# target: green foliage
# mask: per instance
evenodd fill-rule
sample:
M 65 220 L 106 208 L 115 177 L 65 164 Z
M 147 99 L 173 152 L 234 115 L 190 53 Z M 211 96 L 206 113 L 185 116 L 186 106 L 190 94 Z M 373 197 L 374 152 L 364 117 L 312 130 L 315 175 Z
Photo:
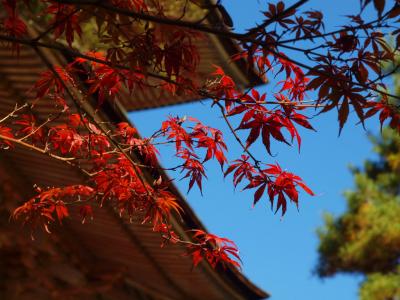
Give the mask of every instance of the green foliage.
M 360 298 L 363 300 L 378 300 L 399 299 L 400 293 L 400 269 L 398 268 L 396 273 L 385 274 L 377 273 L 369 275 L 366 280 L 363 284 L 360 291 Z
M 344 214 L 336 218 L 328 213 L 325 217 L 325 226 L 317 230 L 320 243 L 318 250 L 320 257 L 316 271 L 319 276 L 324 277 L 331 276 L 339 272 L 365 274 L 366 278 L 360 289 L 360 299 L 365 300 L 376 300 L 397 299 L 400 295 L 400 205 L 400 138 L 398 134 L 388 129 L 384 129 L 381 137 L 371 139 L 375 146 L 374 150 L 379 156 L 378 161 L 366 161 L 363 170 L 354 169 L 355 187 L 353 191 L 347 191 L 345 195 L 348 209 Z

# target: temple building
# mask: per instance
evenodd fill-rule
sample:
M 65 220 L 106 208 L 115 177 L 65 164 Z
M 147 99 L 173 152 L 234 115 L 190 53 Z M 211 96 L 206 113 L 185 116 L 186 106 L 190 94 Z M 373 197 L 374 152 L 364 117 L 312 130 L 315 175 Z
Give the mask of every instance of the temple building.
M 32 151 L 17 145 L 12 151 L 0 150 L 0 299 L 105 299 L 176 300 L 196 299 L 200 300 L 245 299 L 266 299 L 269 295 L 249 281 L 240 271 L 232 267 L 218 267 L 214 269 L 205 262 L 193 269 L 190 257 L 181 255 L 186 250 L 177 244 L 160 248 L 160 236 L 152 231 L 151 226 L 120 217 L 114 209 L 106 205 L 95 211 L 95 221 L 82 224 L 71 207 L 71 218 L 54 228 L 51 234 L 39 233 L 31 240 L 29 230 L 9 220 L 12 210 L 33 195 L 33 185 L 37 184 L 44 187 L 80 184 L 84 179 L 77 170 L 44 154 Z M 39 47 L 39 54 L 29 47 L 22 47 L 18 58 L 7 49 L 0 47 L 0 118 L 12 111 L 16 103 L 22 104 L 29 97 L 26 93 L 38 79 L 38 75 L 50 65 L 65 65 L 71 58 L 58 52 Z M 231 39 L 222 39 L 207 34 L 206 40 L 198 45 L 201 59 L 197 75 L 202 79 L 212 71 L 212 64 L 219 65 L 243 87 L 255 82 L 260 82 L 256 74 L 249 71 L 245 61 L 229 62 L 229 57 L 237 52 L 237 46 Z M 135 94 L 134 98 L 126 96 L 114 103 L 106 102 L 97 115 L 105 122 L 128 122 L 127 112 L 199 100 L 181 96 L 171 97 L 162 97 L 157 90 L 147 89 Z M 175 231 L 189 240 L 185 230 L 204 227 L 178 190 L 172 185 L 171 190 L 177 197 L 184 210 L 181 218 L 174 216 L 172 222 Z M 39 101 L 35 109 L 37 120 L 42 120 L 56 109 L 45 101 Z M 220 23 L 222 16 L 215 9 L 206 19 L 211 24 Z M 152 182 L 158 175 L 153 173 L 144 176 Z M 85 110 L 92 113 L 94 106 L 86 103 Z

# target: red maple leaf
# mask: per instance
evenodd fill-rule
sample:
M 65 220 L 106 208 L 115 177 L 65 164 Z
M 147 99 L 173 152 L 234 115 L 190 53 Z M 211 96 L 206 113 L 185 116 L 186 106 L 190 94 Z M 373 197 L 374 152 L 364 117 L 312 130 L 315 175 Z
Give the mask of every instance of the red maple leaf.
M 191 230 L 194 231 L 193 238 L 196 244 L 189 245 L 188 249 L 188 253 L 192 256 L 193 265 L 196 266 L 204 259 L 214 268 L 220 263 L 224 268 L 227 265 L 231 265 L 235 267 L 240 268 L 240 262 L 241 262 L 238 249 L 236 245 L 233 241 L 226 238 L 222 238 L 216 235 L 208 233 L 202 230 Z

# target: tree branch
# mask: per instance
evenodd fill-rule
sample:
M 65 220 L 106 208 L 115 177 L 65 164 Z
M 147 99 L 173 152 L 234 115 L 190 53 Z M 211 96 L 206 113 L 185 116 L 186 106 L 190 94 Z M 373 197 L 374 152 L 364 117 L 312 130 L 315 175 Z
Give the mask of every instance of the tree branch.
M 105 9 L 106 10 L 133 18 L 165 25 L 176 26 L 194 30 L 226 37 L 236 39 L 246 38 L 246 35 L 232 32 L 228 30 L 222 30 L 202 25 L 197 22 L 191 22 L 174 19 L 163 18 L 144 13 L 135 12 L 110 5 L 106 3 L 100 2 L 97 0 L 85 0 L 81 1 L 73 0 L 56 0 L 57 2 L 65 4 L 71 4 L 79 6 L 93 6 Z
M 310 0 L 299 0 L 291 6 L 286 9 L 281 13 L 276 15 L 272 18 L 268 19 L 258 26 L 249 30 L 246 35 L 249 36 L 253 35 L 252 34 L 257 32 L 265 28 L 269 25 L 284 18 L 285 17 L 291 12 L 294 10 L 295 10 L 309 1 Z
M 72 161 L 78 159 L 74 157 L 64 157 L 53 154 L 49 152 L 45 149 L 40 148 L 25 142 L 23 140 L 10 137 L 3 135 L 0 134 L 0 140 L 5 140 L 22 146 L 27 148 L 31 150 L 33 150 L 42 154 L 45 154 L 49 156 L 58 160 L 66 162 L 67 161 Z
M 225 113 L 224 108 L 219 102 L 216 102 L 216 105 L 219 107 L 223 118 L 230 130 L 234 137 L 240 145 L 245 153 L 247 153 L 251 158 L 254 162 L 254 165 L 260 173 L 260 174 L 264 174 L 260 166 L 261 161 L 256 158 L 248 149 L 244 143 L 242 141 L 236 132 Z M 269 180 L 270 180 L 268 176 L 265 177 Z

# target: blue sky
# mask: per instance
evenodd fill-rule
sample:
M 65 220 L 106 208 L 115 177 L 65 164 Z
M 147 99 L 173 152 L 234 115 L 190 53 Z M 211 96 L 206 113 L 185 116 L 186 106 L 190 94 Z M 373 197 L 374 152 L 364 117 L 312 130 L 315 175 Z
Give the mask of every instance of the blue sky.
M 210 232 L 233 239 L 239 247 L 243 263 L 243 272 L 256 284 L 271 293 L 272 299 L 287 300 L 299 299 L 350 300 L 357 299 L 357 287 L 362 278 L 358 276 L 341 275 L 322 281 L 311 273 L 317 262 L 317 242 L 316 228 L 322 224 L 322 216 L 325 211 L 339 215 L 345 208 L 345 201 L 342 196 L 343 191 L 353 186 L 352 176 L 348 170 L 348 164 L 360 166 L 365 159 L 374 157 L 366 133 L 361 126 L 356 126 L 357 120 L 351 116 L 339 138 L 337 116 L 335 112 L 312 119 L 312 123 L 318 132 L 302 131 L 302 146 L 300 154 L 296 148 L 274 143 L 271 148 L 277 157 L 269 157 L 259 144 L 252 149 L 256 156 L 272 163 L 276 161 L 283 167 L 299 175 L 317 193 L 316 198 L 301 194 L 299 212 L 294 205 L 289 205 L 287 213 L 283 219 L 271 211 L 268 200 L 264 198 L 252 209 L 252 194 L 233 189 L 231 178 L 224 180 L 216 163 L 206 164 L 208 179 L 204 184 L 203 196 L 194 188 L 186 198 Z M 169 115 L 190 116 L 197 118 L 205 124 L 222 129 L 226 133 L 225 138 L 230 146 L 230 158 L 238 158 L 240 150 L 221 119 L 217 109 L 210 108 L 210 104 L 205 101 L 196 103 L 138 112 L 128 115 L 144 137 L 148 136 L 160 127 L 161 122 Z M 250 0 L 240 1 L 223 1 L 223 4 L 234 19 L 236 31 L 242 31 L 262 20 L 259 11 L 267 7 L 265 1 Z M 322 10 L 325 14 L 327 29 L 332 28 L 343 21 L 343 16 L 356 11 L 359 6 L 359 0 L 343 0 L 331 1 L 311 0 L 305 7 L 309 9 Z M 172 149 L 162 149 L 161 161 L 164 166 L 176 165 L 171 157 Z M 379 132 L 379 126 L 376 121 L 368 121 L 367 128 L 373 132 Z M 179 181 L 175 182 L 184 193 L 187 189 L 187 181 Z M 268 85 L 260 88 L 260 92 L 268 91 L 272 86 Z M 294 1 L 285 1 L 286 6 L 290 5 Z

